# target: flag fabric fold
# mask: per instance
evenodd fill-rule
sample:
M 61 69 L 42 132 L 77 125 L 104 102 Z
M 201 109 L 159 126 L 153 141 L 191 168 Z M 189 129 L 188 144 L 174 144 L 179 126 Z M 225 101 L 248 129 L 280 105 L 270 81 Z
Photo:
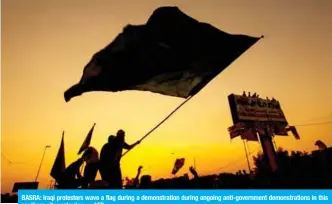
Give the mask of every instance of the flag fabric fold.
M 289 128 L 284 127 L 286 126 L 279 125 L 275 125 L 274 130 L 274 134 L 280 136 L 288 136 L 288 131 L 291 130 L 289 126 Z
M 179 158 L 181 159 L 176 159 L 172 172 L 173 176 L 174 175 L 184 166 L 185 158 Z
M 296 140 L 300 140 L 300 137 L 295 126 L 289 126 L 287 130 L 292 132 L 293 135 Z
M 61 143 L 56 157 L 56 158 L 52 167 L 50 175 L 56 180 L 58 180 L 60 176 L 64 171 L 66 167 L 65 161 L 65 157 L 64 140 L 64 132 L 63 130 Z
M 88 133 L 78 152 L 78 155 L 85 151 L 90 145 L 92 136 L 93 134 L 94 128 L 96 124 L 95 122 L 94 124 Z
M 261 38 L 226 33 L 214 27 L 209 24 L 200 22 L 188 16 L 176 7 L 161 7 L 156 9 L 148 20 L 146 24 L 142 25 L 127 25 L 121 33 L 107 46 L 98 52 L 94 54 L 90 61 L 85 67 L 80 82 L 74 85 L 66 91 L 64 95 L 66 103 L 72 98 L 87 92 L 96 91 L 106 91 L 113 92 L 131 90 L 148 91 L 165 95 L 186 98 L 194 95 L 198 92 L 227 67 Z

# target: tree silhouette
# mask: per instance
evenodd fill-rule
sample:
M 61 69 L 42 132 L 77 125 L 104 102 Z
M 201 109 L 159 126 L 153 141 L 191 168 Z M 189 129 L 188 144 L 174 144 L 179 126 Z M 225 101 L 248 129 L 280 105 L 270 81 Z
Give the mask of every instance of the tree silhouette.
M 269 185 L 270 187 L 281 188 L 332 188 L 332 177 L 330 172 L 332 172 L 331 163 L 331 150 L 317 151 L 313 155 L 306 152 L 297 151 L 293 151 L 289 152 L 281 148 L 279 148 L 276 153 L 279 167 L 279 172 L 276 174 L 272 174 L 269 168 L 269 165 L 264 157 L 263 153 L 259 152 L 256 156 L 253 157 L 255 166 L 254 173 L 255 171 L 255 177 L 258 182 L 263 182 L 263 185 Z

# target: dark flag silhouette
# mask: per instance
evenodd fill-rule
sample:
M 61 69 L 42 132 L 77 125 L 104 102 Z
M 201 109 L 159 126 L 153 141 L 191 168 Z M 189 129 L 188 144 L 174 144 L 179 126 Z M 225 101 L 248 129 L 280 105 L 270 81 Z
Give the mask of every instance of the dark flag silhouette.
M 300 140 L 300 137 L 295 126 L 289 126 L 288 130 L 291 131 L 294 136 L 296 140 Z
M 284 136 L 288 136 L 288 131 L 292 130 L 291 129 L 291 125 L 289 128 L 287 128 L 281 125 L 275 125 L 274 129 L 274 133 L 275 135 Z
M 230 136 L 231 139 L 237 138 L 236 137 L 241 135 L 245 130 L 245 126 L 244 123 L 238 123 L 228 128 L 228 129 Z
M 64 94 L 66 103 L 72 98 L 87 92 L 96 91 L 107 91 L 114 92 L 128 90 L 135 90 L 148 91 L 165 95 L 186 98 L 194 95 L 198 92 L 227 67 L 248 49 L 257 42 L 260 38 L 243 35 L 239 35 L 229 34 L 214 27 L 209 24 L 197 21 L 184 13 L 176 7 L 161 7 L 155 10 L 145 25 L 127 25 L 121 33 L 106 47 L 93 55 L 92 59 L 85 67 L 80 82 L 68 89 Z
M 96 123 L 94 123 L 94 124 L 88 133 L 84 141 L 79 150 L 78 155 L 85 151 L 90 145 L 92 136 Z
M 176 159 L 172 172 L 173 176 L 174 175 L 184 166 L 185 158 L 179 158 L 181 159 Z
M 325 143 L 320 140 L 318 140 L 315 142 L 315 146 L 316 146 L 320 149 L 318 150 L 323 150 L 327 149 L 327 147 Z
M 65 157 L 64 140 L 64 132 L 63 130 L 62 137 L 62 138 L 60 146 L 55 160 L 52 168 L 51 171 L 50 175 L 56 180 L 58 180 L 59 179 L 61 175 L 64 171 L 66 167 L 65 161 Z

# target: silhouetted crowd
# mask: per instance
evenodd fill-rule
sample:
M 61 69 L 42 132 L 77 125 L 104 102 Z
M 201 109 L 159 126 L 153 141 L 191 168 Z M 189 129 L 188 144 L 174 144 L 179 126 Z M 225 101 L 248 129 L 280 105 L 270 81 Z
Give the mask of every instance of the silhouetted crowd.
M 152 181 L 151 175 L 141 175 L 142 165 L 138 168 L 136 177 L 131 179 L 128 178 L 122 179 L 120 163 L 123 148 L 129 149 L 134 147 L 138 142 L 132 145 L 126 144 L 124 140 L 125 131 L 119 130 L 117 136 L 110 136 L 108 143 L 102 147 L 99 161 L 97 158 L 97 152 L 92 148 L 88 149 L 81 158 L 70 165 L 64 173 L 65 177 L 65 182 L 58 181 L 56 188 L 61 189 L 79 188 L 98 189 L 120 189 L 124 188 L 129 189 L 213 189 L 217 188 L 226 189 L 242 189 L 253 188 L 257 189 L 274 188 L 332 188 L 332 148 L 314 151 L 310 154 L 303 152 L 290 152 L 279 149 L 277 152 L 277 158 L 280 169 L 276 172 L 271 172 L 267 161 L 263 154 L 258 154 L 254 159 L 255 167 L 253 171 L 247 173 L 245 170 L 239 171 L 235 174 L 222 173 L 218 175 L 200 176 L 194 167 L 190 167 L 189 170 L 192 178 L 187 174 L 173 178 Z M 83 161 L 87 161 L 83 176 L 80 175 L 80 167 Z M 96 181 L 95 178 L 99 169 L 102 180 Z M 94 154 L 90 153 L 94 151 Z
M 93 188 L 92 184 L 96 185 L 95 180 L 98 171 L 99 171 L 103 182 L 97 184 L 103 184 L 103 188 L 112 189 L 122 189 L 122 176 L 120 164 L 123 149 L 131 150 L 135 146 L 140 143 L 139 141 L 131 145 L 127 144 L 125 141 L 125 133 L 123 130 L 119 130 L 115 136 L 109 136 L 108 141 L 102 148 L 100 152 L 100 158 L 98 151 L 94 147 L 90 147 L 85 150 L 81 158 L 69 165 L 65 170 L 56 180 L 56 188 L 59 189 Z M 80 171 L 82 166 L 85 161 L 84 175 L 82 176 Z
M 255 168 L 251 173 L 244 170 L 239 171 L 235 174 L 227 173 L 223 173 L 216 175 L 200 176 L 194 167 L 189 168 L 192 178 L 190 179 L 188 174 L 168 179 L 161 179 L 153 181 L 150 175 L 141 175 L 142 166 L 138 167 L 136 178 L 129 179 L 129 178 L 122 179 L 120 165 L 121 152 L 115 152 L 110 149 L 114 149 L 112 145 L 124 144 L 124 132 L 119 131 L 117 135 L 109 138 L 109 142 L 102 148 L 100 159 L 96 161 L 94 148 L 88 149 L 81 158 L 71 164 L 66 170 L 63 175 L 63 180 L 58 180 L 55 188 L 60 189 L 82 188 L 95 189 L 114 189 L 118 188 L 133 189 L 332 189 L 332 147 L 315 151 L 310 154 L 303 152 L 289 152 L 282 149 L 278 149 L 277 154 L 278 163 L 280 168 L 277 173 L 271 173 L 267 160 L 261 152 L 254 159 Z M 1 194 L 2 202 L 17 202 L 17 195 Z M 98 163 L 103 159 L 109 160 L 111 152 L 117 159 L 114 163 L 108 164 L 104 164 L 105 166 L 100 168 Z M 87 162 L 85 168 L 84 175 L 80 176 L 80 167 L 83 161 Z M 101 174 L 102 180 L 94 180 L 99 168 Z M 131 148 L 138 143 L 131 146 L 124 145 L 127 148 Z M 120 135 L 119 140 L 114 140 Z M 104 154 L 109 156 L 107 158 Z
M 257 106 L 262 108 L 265 107 L 279 109 L 281 109 L 279 101 L 277 101 L 273 96 L 270 100 L 267 96 L 266 99 L 259 98 L 259 94 L 256 93 L 252 94 L 249 92 L 247 93 L 244 91 L 241 97 L 237 99 L 237 103 L 246 106 L 253 106 L 251 107 Z

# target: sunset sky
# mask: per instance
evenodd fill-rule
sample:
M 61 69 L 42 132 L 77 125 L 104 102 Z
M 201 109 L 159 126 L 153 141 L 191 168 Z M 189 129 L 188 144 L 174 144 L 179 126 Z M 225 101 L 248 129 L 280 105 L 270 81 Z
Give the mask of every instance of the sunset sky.
M 65 130 L 66 165 L 76 160 L 79 148 L 93 124 L 97 123 L 91 145 L 100 150 L 110 134 L 115 134 L 120 127 L 126 131 L 128 144 L 138 140 L 184 100 L 147 92 L 129 91 L 115 93 L 103 92 L 85 94 L 65 103 L 63 96 L 64 91 L 79 81 L 84 67 L 94 53 L 108 44 L 128 24 L 144 24 L 155 9 L 160 6 L 177 6 L 183 11 L 197 20 L 209 23 L 226 32 L 237 34 L 245 34 L 258 37 L 264 34 L 265 38 L 261 40 L 212 81 L 198 94 L 165 123 L 122 159 L 123 176 L 134 177 L 139 164 L 144 166 L 143 173 L 152 175 L 154 179 L 162 177 L 169 177 L 176 157 L 186 157 L 185 167 L 178 174 L 187 173 L 195 158 L 197 169 L 200 174 L 218 173 L 224 171 L 233 172 L 239 169 L 247 169 L 243 144 L 239 138 L 230 141 L 227 129 L 232 123 L 227 97 L 231 93 L 241 94 L 243 90 L 257 92 L 262 96 L 274 97 L 279 100 L 290 124 L 298 125 L 319 122 L 332 121 L 332 60 L 331 56 L 332 44 L 332 1 L 324 0 L 252 0 L 207 0 L 203 1 L 183 0 L 179 1 L 153 0 L 130 1 L 92 0 L 2 0 L 1 83 L 2 100 L 1 137 L 2 158 L 1 179 L 2 193 L 11 191 L 14 181 L 34 181 L 45 145 L 52 146 L 46 153 L 39 178 L 41 188 L 46 188 L 51 179 L 49 173 L 59 147 L 62 131 Z M 310 151 L 315 149 L 314 143 L 318 138 L 325 142 L 328 146 L 332 145 L 332 124 L 316 126 L 299 126 L 298 130 L 301 137 L 299 141 L 291 137 L 277 137 L 276 144 L 290 150 L 301 150 Z M 260 150 L 258 143 L 249 142 L 249 152 L 256 152 Z M 9 164 L 4 157 L 15 163 Z

